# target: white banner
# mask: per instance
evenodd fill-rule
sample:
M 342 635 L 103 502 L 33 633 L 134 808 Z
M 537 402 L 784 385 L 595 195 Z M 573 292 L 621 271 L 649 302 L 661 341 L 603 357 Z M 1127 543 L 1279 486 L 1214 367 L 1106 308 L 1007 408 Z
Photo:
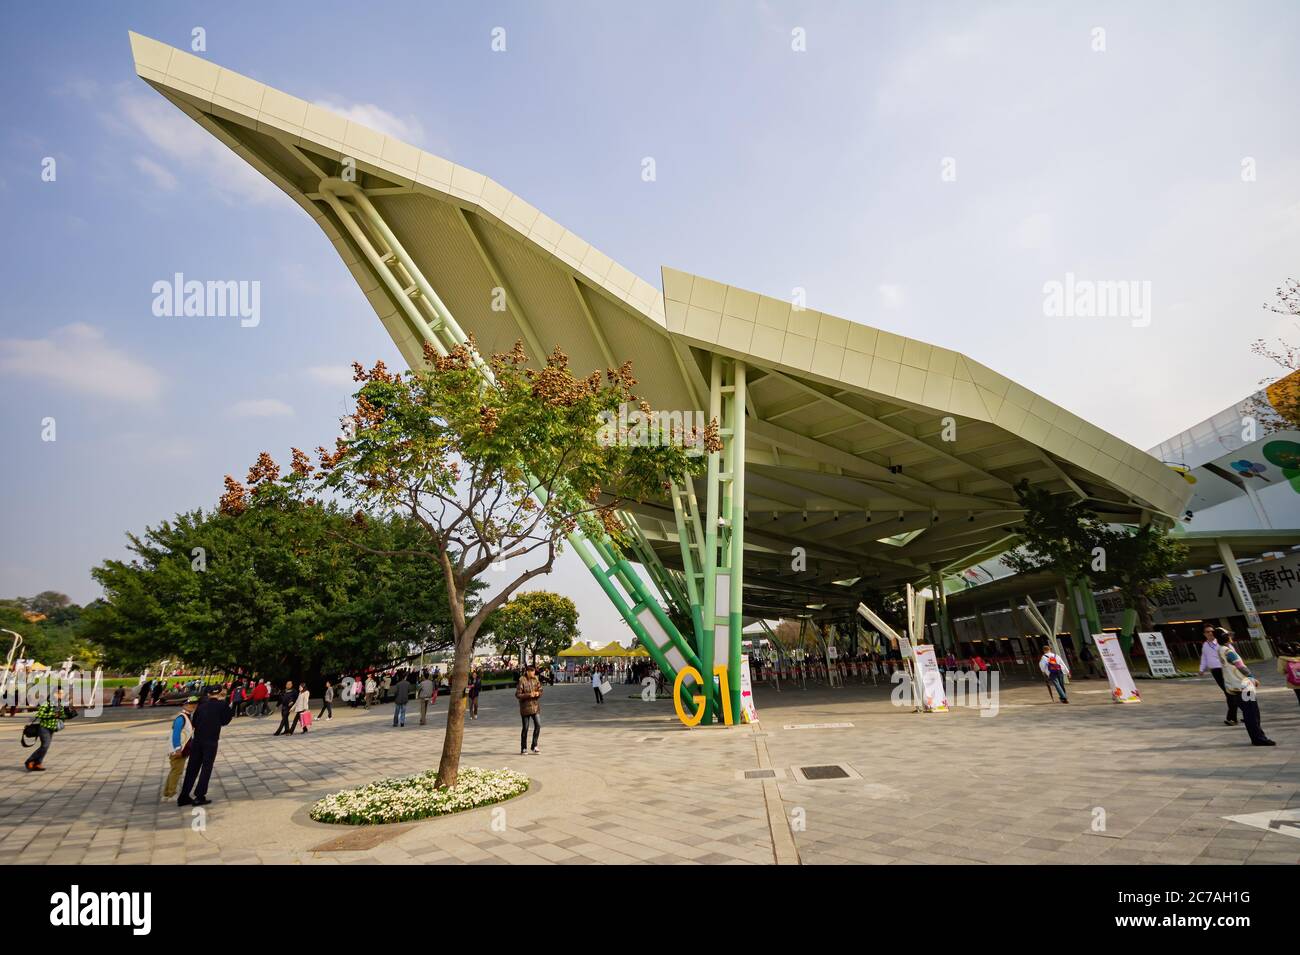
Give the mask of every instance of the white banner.
M 1142 632 L 1138 634 L 1152 677 L 1170 677 L 1178 675 L 1178 671 L 1165 643 L 1162 634 L 1153 632 Z
M 1098 654 L 1104 665 L 1110 685 L 1112 701 L 1120 703 L 1142 702 L 1125 660 L 1118 635 L 1103 633 L 1092 635 Z
M 743 654 L 741 661 L 741 672 L 740 676 L 741 684 L 740 700 L 745 722 L 754 723 L 758 721 L 753 695 L 749 654 Z
M 913 650 L 917 668 L 923 709 L 927 712 L 948 712 L 948 706 L 942 673 L 939 667 L 934 646 L 927 644 L 915 646 Z

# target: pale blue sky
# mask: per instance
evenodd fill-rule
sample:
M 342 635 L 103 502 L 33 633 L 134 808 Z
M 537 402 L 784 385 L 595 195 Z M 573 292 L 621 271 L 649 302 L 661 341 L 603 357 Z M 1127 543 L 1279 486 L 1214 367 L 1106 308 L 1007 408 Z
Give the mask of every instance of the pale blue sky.
M 961 350 L 1134 444 L 1147 447 L 1240 399 L 1270 370 L 1248 352 L 1254 337 L 1300 333 L 1259 307 L 1286 277 L 1300 275 L 1300 128 L 1293 122 L 1300 81 L 1295 3 L 1192 4 L 596 3 L 175 4 L 10 5 L 0 40 L 0 212 L 4 217 L 0 321 L 0 436 L 6 459 L 0 486 L 0 596 L 60 588 L 81 602 L 97 595 L 88 568 L 123 553 L 124 532 L 218 498 L 223 473 L 241 474 L 259 450 L 314 445 L 333 433 L 350 389 L 341 373 L 353 358 L 397 360 L 394 348 L 328 243 L 299 207 L 262 183 L 133 75 L 127 29 L 182 47 L 203 26 L 209 59 L 310 100 L 327 103 L 494 178 L 655 285 L 663 263 L 785 298 L 802 286 L 812 307 Z M 263 321 L 253 330 L 228 320 L 154 318 L 151 285 L 179 271 L 194 277 L 260 280 Z M 1069 272 L 1088 278 L 1152 282 L 1152 323 L 1044 317 L 1042 285 Z M 627 635 L 573 563 L 540 585 L 574 594 L 591 638 Z M 505 27 L 508 51 L 492 53 L 489 34 Z M 56 418 L 57 441 L 41 442 L 42 418 Z M 644 156 L 655 157 L 658 181 L 641 181 Z M 57 181 L 41 181 L 42 158 L 57 160 Z M 806 30 L 807 52 L 791 50 L 792 29 Z M 956 160 L 956 181 L 940 180 L 944 157 Z M 1256 181 L 1241 181 L 1244 158 L 1254 159 Z M 1105 30 L 1105 52 L 1093 51 L 1096 27 Z

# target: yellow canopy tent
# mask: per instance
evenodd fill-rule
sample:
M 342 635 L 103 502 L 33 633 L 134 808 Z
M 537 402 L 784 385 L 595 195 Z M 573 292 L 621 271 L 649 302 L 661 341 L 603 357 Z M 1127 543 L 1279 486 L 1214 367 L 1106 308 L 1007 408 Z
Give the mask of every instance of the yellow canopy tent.
M 601 649 L 594 651 L 593 656 L 602 657 L 626 657 L 631 656 L 630 652 L 615 641 L 612 641 Z
M 568 648 L 559 652 L 556 656 L 563 657 L 589 657 L 596 654 L 589 645 L 582 641 L 579 641 Z
M 632 657 L 647 658 L 650 656 L 646 648 L 638 643 L 629 653 L 628 655 Z

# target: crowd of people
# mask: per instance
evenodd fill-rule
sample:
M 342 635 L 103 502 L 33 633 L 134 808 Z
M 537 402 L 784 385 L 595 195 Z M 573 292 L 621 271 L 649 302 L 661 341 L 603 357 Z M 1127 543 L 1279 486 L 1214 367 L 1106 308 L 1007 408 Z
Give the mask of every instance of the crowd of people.
M 333 720 L 335 701 L 366 709 L 391 699 L 393 703 L 392 726 L 403 729 L 412 700 L 418 707 L 419 725 L 425 725 L 446 678 L 438 667 L 364 672 L 338 682 L 326 679 L 318 712 L 313 715 L 307 682 L 288 680 L 277 687 L 265 678 L 238 679 L 222 685 L 206 685 L 197 679 L 175 681 L 142 678 L 135 706 L 157 706 L 176 691 L 193 690 L 169 724 L 168 769 L 163 789 L 164 798 L 177 797 L 177 805 L 205 805 L 222 729 L 237 715 L 265 716 L 278 707 L 280 718 L 274 737 L 308 734 L 316 720 Z M 1198 673 L 1211 675 L 1226 699 L 1225 726 L 1244 724 L 1252 746 L 1276 745 L 1263 731 L 1258 694 L 1261 679 L 1247 666 L 1227 629 L 1205 624 Z M 590 682 L 597 706 L 602 706 L 612 683 L 639 684 L 648 676 L 662 683 L 663 675 L 648 659 L 591 662 L 566 669 L 569 677 Z M 25 761 L 27 771 L 42 771 L 55 734 L 78 713 L 58 691 L 36 709 L 24 731 L 24 745 L 37 747 Z M 538 756 L 544 677 L 536 665 L 524 666 L 514 688 L 521 719 L 520 753 Z M 1077 669 L 1083 678 L 1105 677 L 1098 669 L 1095 654 L 1085 645 L 1075 658 L 1044 643 L 1037 665 L 1059 702 L 1069 703 L 1067 684 Z M 904 665 L 897 651 L 863 652 L 826 662 L 848 672 L 885 678 Z M 1300 703 L 1300 644 L 1279 646 L 1278 669 Z M 483 670 L 474 668 L 464 689 L 467 719 L 478 719 Z M 951 672 L 990 670 L 990 664 L 977 655 L 960 660 L 950 651 L 940 662 L 940 669 Z M 756 650 L 750 658 L 756 680 L 784 667 L 781 661 Z M 124 690 L 119 686 L 114 703 L 120 704 Z

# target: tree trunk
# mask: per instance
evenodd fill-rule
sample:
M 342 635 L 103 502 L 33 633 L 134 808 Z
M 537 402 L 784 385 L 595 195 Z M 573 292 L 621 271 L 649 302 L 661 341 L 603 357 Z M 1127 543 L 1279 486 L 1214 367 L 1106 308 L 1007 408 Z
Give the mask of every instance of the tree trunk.
M 439 788 L 449 788 L 455 785 L 458 775 L 464 728 L 464 718 L 468 703 L 465 695 L 473 649 L 474 635 L 462 633 L 457 635 L 449 693 L 449 707 L 443 746 L 437 775 Z

